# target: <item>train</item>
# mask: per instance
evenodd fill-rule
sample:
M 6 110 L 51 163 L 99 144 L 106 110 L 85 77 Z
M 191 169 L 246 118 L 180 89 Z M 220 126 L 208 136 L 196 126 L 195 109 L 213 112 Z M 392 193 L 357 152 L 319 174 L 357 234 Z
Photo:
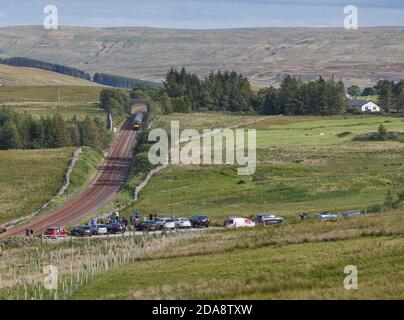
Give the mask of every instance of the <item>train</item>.
M 143 112 L 138 112 L 135 116 L 132 123 L 133 130 L 139 130 L 141 127 L 145 117 L 145 113 Z

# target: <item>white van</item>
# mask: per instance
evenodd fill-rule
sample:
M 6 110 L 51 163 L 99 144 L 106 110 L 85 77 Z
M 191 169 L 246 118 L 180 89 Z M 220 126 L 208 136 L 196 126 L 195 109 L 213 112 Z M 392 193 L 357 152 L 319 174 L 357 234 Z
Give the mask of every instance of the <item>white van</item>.
M 255 222 L 249 219 L 238 217 L 229 217 L 231 218 L 227 218 L 224 222 L 224 227 L 229 228 L 248 227 L 255 227 Z

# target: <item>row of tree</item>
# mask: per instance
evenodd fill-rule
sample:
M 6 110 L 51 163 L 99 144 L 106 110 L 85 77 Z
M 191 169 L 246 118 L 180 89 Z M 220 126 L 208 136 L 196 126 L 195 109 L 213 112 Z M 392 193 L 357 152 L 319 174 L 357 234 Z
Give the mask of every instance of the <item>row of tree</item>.
M 342 81 L 335 81 L 333 78 L 326 80 L 321 77 L 315 81 L 304 82 L 294 77 L 287 75 L 282 82 L 279 88 L 270 87 L 262 89 L 255 95 L 253 104 L 258 112 L 262 114 L 271 115 L 283 114 L 288 115 L 331 115 L 345 113 L 347 104 L 344 85 Z
M 12 57 L 8 58 L 0 59 L 0 64 L 4 64 L 12 66 L 21 67 L 27 67 L 40 69 L 59 73 L 74 77 L 83 79 L 105 85 L 113 87 L 123 88 L 127 88 L 131 89 L 136 85 L 140 83 L 144 83 L 149 86 L 156 87 L 162 86 L 159 83 L 120 76 L 112 75 L 104 73 L 95 73 L 92 80 L 92 76 L 88 73 L 79 69 L 62 65 L 57 64 L 34 59 L 23 57 Z
M 113 75 L 102 73 L 95 73 L 93 78 L 93 82 L 94 82 L 105 85 L 114 87 L 127 88 L 131 89 L 135 86 L 140 83 L 144 83 L 150 86 L 154 87 L 158 87 L 159 85 L 160 84 L 149 81 L 142 80 L 131 78 L 120 76 Z
M 387 80 L 379 81 L 375 87 L 376 92 L 379 97 L 379 103 L 382 108 L 387 112 L 394 110 L 404 112 L 404 82 L 403 80 L 396 82 Z
M 316 81 L 303 82 L 299 79 L 287 75 L 281 83 L 280 88 L 270 87 L 254 92 L 247 78 L 235 72 L 213 72 L 201 81 L 195 74 L 188 73 L 184 68 L 180 71 L 172 69 L 167 73 L 163 89 L 160 93 L 160 102 L 163 113 L 201 111 L 205 110 L 239 112 L 248 113 L 252 112 L 264 114 L 284 114 L 295 115 L 316 114 L 320 115 L 339 114 L 345 112 L 347 104 L 343 82 L 332 79 L 325 80 L 321 77 Z
M 201 80 L 196 74 L 188 73 L 183 67 L 180 72 L 176 69 L 172 69 L 167 73 L 166 78 L 163 84 L 165 97 L 163 97 L 162 109 L 166 112 L 189 112 L 203 109 L 207 110 L 239 112 L 250 112 L 254 111 L 251 104 L 253 93 L 248 79 L 242 75 L 235 72 L 225 71 L 223 74 L 220 70 L 217 73 L 211 72 L 208 77 Z
M 74 68 L 62 65 L 47 62 L 23 57 L 11 57 L 13 58 L 0 59 L 0 64 L 3 64 L 20 67 L 27 67 L 41 69 L 63 74 L 74 77 L 85 79 L 91 81 L 91 76 L 84 71 Z
M 27 149 L 56 148 L 70 146 L 88 146 L 100 149 L 104 148 L 110 143 L 111 135 L 106 128 L 105 123 L 98 118 L 91 118 L 87 116 L 84 120 L 79 120 L 75 117 L 67 121 L 59 114 L 49 117 L 33 118 L 29 113 L 18 113 L 6 107 L 0 107 L 0 149 L 4 150 L 11 149 Z

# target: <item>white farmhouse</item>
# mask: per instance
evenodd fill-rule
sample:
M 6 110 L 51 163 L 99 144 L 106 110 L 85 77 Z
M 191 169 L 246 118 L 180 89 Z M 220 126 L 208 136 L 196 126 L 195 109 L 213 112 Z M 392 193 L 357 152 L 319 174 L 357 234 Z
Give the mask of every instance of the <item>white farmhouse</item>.
M 361 110 L 362 108 L 362 112 L 380 112 L 381 109 L 380 108 L 378 105 L 371 101 L 368 102 L 362 105 Z
M 349 103 L 352 107 L 360 108 L 362 112 L 380 112 L 381 110 L 381 108 L 375 103 L 371 101 L 359 100 L 350 100 Z

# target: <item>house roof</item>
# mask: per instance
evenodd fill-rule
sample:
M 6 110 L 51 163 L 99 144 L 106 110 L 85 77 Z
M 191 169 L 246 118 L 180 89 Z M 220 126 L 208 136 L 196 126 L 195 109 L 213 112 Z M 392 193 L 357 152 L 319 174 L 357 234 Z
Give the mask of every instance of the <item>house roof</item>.
M 354 100 L 349 100 L 349 104 L 352 106 L 359 107 L 361 107 L 369 102 L 370 101 L 364 100 L 358 100 L 352 99 Z

